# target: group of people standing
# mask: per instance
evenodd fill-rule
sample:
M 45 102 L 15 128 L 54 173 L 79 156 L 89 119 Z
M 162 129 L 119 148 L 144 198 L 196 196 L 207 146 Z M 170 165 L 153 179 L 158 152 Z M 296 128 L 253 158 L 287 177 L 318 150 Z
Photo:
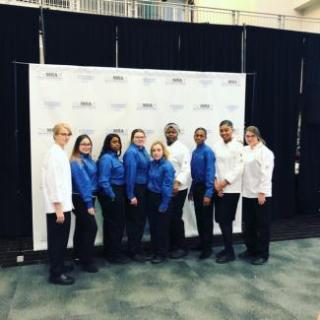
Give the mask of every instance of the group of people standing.
M 122 139 L 116 134 L 108 134 L 105 138 L 97 163 L 91 158 L 92 142 L 88 135 L 77 136 L 70 162 L 64 149 L 72 133 L 69 125 L 62 123 L 58 124 L 53 128 L 54 144 L 46 155 L 43 166 L 43 188 L 45 196 L 47 219 L 48 248 L 50 267 L 50 282 L 57 284 L 72 284 L 74 279 L 66 274 L 72 267 L 64 264 L 64 255 L 69 235 L 71 210 L 75 214 L 74 255 L 84 271 L 93 273 L 99 271 L 93 260 L 94 243 L 97 231 L 97 225 L 95 217 L 95 199 L 98 198 L 102 210 L 103 220 L 103 245 L 105 258 L 111 263 L 123 264 L 130 261 L 143 262 L 149 260 L 155 264 L 163 263 L 169 258 L 178 259 L 188 255 L 185 239 L 184 223 L 182 218 L 185 199 L 193 200 L 200 242 L 200 252 L 199 259 L 208 259 L 212 254 L 213 226 L 213 212 L 223 234 L 224 249 L 216 255 L 216 263 L 226 263 L 235 260 L 232 238 L 232 227 L 241 193 L 243 198 L 243 227 L 246 249 L 238 256 L 258 265 L 266 262 L 269 258 L 271 185 L 274 158 L 272 152 L 266 147 L 257 127 L 249 126 L 245 131 L 245 147 L 233 137 L 233 123 L 225 119 L 219 126 L 221 141 L 215 145 L 214 151 L 206 144 L 207 132 L 205 128 L 195 129 L 194 136 L 196 147 L 191 157 L 188 148 L 178 140 L 180 129 L 176 123 L 168 123 L 164 129 L 166 144 L 160 141 L 152 143 L 149 154 L 145 147 L 146 133 L 141 129 L 132 130 L 130 144 L 121 161 L 122 149 Z M 142 239 L 147 221 L 149 222 L 152 247 L 152 255 L 147 254 L 142 248 Z M 122 252 L 122 242 L 125 232 L 127 236 L 127 253 Z M 189 189 L 190 174 L 193 180 Z

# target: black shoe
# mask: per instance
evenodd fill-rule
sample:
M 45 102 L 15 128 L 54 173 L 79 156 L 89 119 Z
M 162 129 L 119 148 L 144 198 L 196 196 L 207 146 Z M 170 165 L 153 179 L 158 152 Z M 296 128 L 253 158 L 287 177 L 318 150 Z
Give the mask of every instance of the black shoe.
M 188 251 L 184 249 L 179 249 L 172 251 L 170 254 L 170 258 L 173 259 L 179 259 L 188 255 Z
M 216 254 L 216 258 L 220 258 L 226 255 L 226 250 L 224 249 L 222 250 Z
M 73 271 L 74 269 L 74 265 L 72 264 L 67 264 L 65 265 L 64 265 L 63 269 L 63 273 L 68 273 Z
M 202 251 L 203 249 L 201 244 L 196 245 L 198 246 L 192 247 L 191 246 L 190 250 L 195 251 Z
M 268 260 L 268 258 L 264 257 L 258 257 L 254 258 L 251 262 L 251 264 L 256 265 L 261 265 L 265 264 Z
M 247 250 L 246 250 L 242 252 L 237 256 L 241 259 L 247 260 L 255 257 L 254 254 L 253 254 Z
M 49 282 L 53 284 L 64 285 L 71 285 L 75 282 L 74 278 L 64 274 L 62 274 L 58 276 L 50 276 L 49 281 Z
M 96 265 L 92 264 L 83 264 L 82 266 L 82 270 L 89 273 L 97 273 L 98 271 L 98 267 L 97 269 Z
M 204 250 L 204 252 L 203 250 L 199 256 L 199 259 L 202 260 L 209 258 L 212 254 L 212 250 Z
M 81 263 L 81 262 L 79 258 L 73 258 L 73 263 L 76 265 L 80 265 Z
M 145 261 L 151 261 L 153 259 L 154 255 L 151 253 L 145 253 L 144 256 Z
M 146 261 L 146 257 L 144 255 L 138 254 L 134 254 L 130 256 L 131 259 L 136 262 L 143 263 Z
M 130 259 L 128 257 L 124 256 L 118 256 L 110 257 L 111 256 L 107 257 L 107 261 L 112 264 L 126 264 L 130 262 Z
M 216 257 L 216 263 L 222 264 L 234 261 L 235 259 L 235 255 L 233 254 L 234 255 L 230 254 L 226 254 L 226 255 L 218 257 L 217 259 Z
M 167 260 L 165 257 L 161 256 L 154 256 L 151 261 L 152 264 L 160 264 L 166 262 Z

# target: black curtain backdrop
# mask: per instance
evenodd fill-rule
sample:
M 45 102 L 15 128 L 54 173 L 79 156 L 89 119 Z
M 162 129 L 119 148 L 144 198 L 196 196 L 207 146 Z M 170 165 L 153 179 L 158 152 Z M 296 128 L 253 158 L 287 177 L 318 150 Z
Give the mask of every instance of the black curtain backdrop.
M 50 64 L 92 66 L 115 67 L 116 61 L 116 24 L 117 18 L 103 16 L 84 14 L 43 10 L 43 17 L 44 44 L 45 52 L 45 63 Z
M 241 57 L 242 27 L 234 26 L 215 25 L 203 24 L 197 25 L 183 23 L 179 25 L 180 39 L 179 69 L 183 70 L 215 72 L 241 72 Z
M 246 64 L 246 73 L 256 73 L 255 80 L 255 90 L 254 101 L 247 100 L 246 125 L 256 125 L 260 130 L 268 145 L 275 155 L 275 166 L 273 184 L 273 218 L 291 217 L 296 213 L 296 204 L 295 175 L 294 171 L 299 107 L 299 101 L 300 75 L 303 40 L 302 34 L 288 31 L 251 27 L 247 27 Z M 247 91 L 250 95 L 254 81 L 252 76 Z
M 301 143 L 300 156 L 300 171 L 298 179 L 298 193 L 299 205 L 298 212 L 304 214 L 314 214 L 320 212 L 320 67 L 320 36 L 309 34 L 304 36 L 304 71 L 302 105 Z
M 31 197 L 31 185 L 29 139 L 29 127 L 28 92 L 24 89 L 19 91 L 15 83 L 15 79 L 14 75 L 15 65 L 11 62 L 15 61 L 39 63 L 39 39 L 38 35 L 39 25 L 39 10 L 35 9 L 0 5 L 0 102 L 1 110 L 2 150 L 0 158 L 1 177 L 0 184 L 1 209 L 0 212 L 0 237 L 13 237 L 26 235 L 30 236 L 32 232 Z M 20 71 L 21 65 L 16 65 L 17 75 Z M 17 94 L 17 103 L 15 103 L 15 90 Z M 22 80 L 27 82 L 27 76 Z
M 130 19 L 119 19 L 118 25 L 119 47 L 119 67 L 134 68 L 182 70 L 199 71 L 234 72 L 241 72 L 241 42 L 242 28 L 235 26 L 217 26 L 206 24 L 196 24 L 165 22 Z
M 179 69 L 179 33 L 180 23 L 152 21 L 139 19 L 119 19 L 118 26 L 119 54 L 119 67 L 128 68 L 162 69 L 167 69 L 172 70 Z

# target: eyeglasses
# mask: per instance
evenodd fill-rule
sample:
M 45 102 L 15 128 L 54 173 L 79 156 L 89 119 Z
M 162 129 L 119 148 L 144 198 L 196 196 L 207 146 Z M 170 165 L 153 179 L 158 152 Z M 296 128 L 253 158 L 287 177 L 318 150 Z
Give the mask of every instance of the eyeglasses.
M 134 136 L 135 139 L 145 139 L 145 136 Z
M 58 133 L 58 135 L 66 137 L 68 136 L 68 137 L 72 136 L 72 133 Z
M 246 138 L 251 138 L 255 137 L 255 135 L 245 135 Z
M 81 143 L 80 146 L 90 146 L 91 147 L 92 146 L 91 143 Z

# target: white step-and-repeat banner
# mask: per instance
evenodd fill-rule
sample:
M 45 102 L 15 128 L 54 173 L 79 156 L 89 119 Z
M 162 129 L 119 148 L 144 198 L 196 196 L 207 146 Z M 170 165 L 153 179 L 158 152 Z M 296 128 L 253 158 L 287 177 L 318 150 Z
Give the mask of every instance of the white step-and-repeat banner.
M 116 133 L 121 136 L 124 152 L 129 144 L 130 134 L 133 129 L 138 128 L 145 130 L 147 137 L 147 149 L 155 139 L 165 140 L 163 129 L 168 122 L 176 122 L 181 128 L 180 140 L 189 147 L 191 152 L 194 147 L 193 134 L 196 127 L 205 127 L 208 131 L 207 144 L 211 146 L 220 139 L 218 126 L 221 121 L 227 119 L 234 123 L 237 137 L 242 140 L 244 123 L 245 87 L 245 74 L 196 72 L 111 68 L 46 65 L 30 65 L 30 118 L 32 181 L 33 227 L 33 241 L 35 250 L 46 249 L 46 225 L 41 180 L 41 166 L 45 154 L 53 142 L 52 129 L 55 123 L 64 122 L 71 124 L 73 135 L 67 148 L 69 156 L 77 135 L 87 134 L 93 139 L 93 159 L 98 158 L 104 138 L 109 133 Z M 186 200 L 184 218 L 187 236 L 197 235 L 193 204 Z M 102 238 L 101 217 L 100 210 L 98 210 L 97 217 L 99 228 L 97 244 L 101 243 Z M 239 206 L 235 226 L 235 232 L 241 232 L 241 211 Z M 219 232 L 218 228 L 215 224 L 215 233 Z

